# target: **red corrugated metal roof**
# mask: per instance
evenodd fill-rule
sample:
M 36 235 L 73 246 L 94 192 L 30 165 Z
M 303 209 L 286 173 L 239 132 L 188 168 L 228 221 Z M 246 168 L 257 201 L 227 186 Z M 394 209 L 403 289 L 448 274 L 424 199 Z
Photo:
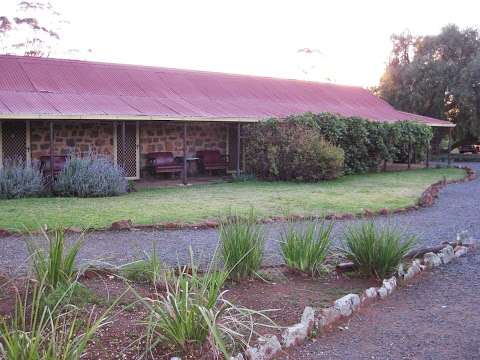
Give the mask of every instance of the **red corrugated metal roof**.
M 214 118 L 256 120 L 272 117 L 284 117 L 309 111 L 314 113 L 327 112 L 337 113 L 346 116 L 357 116 L 379 121 L 414 120 L 438 126 L 453 126 L 450 122 L 398 111 L 363 88 L 304 81 L 197 71 L 55 59 L 11 56 L 0 56 L 0 116 L 44 115 L 54 117 L 84 115 L 129 117 L 201 118 L 205 119 Z

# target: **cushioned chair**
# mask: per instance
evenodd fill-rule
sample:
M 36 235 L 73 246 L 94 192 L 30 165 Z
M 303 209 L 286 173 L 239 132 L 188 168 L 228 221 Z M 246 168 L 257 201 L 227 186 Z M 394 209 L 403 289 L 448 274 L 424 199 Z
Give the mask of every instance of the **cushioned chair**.
M 146 155 L 148 166 L 152 174 L 170 173 L 172 174 L 181 173 L 183 170 L 183 166 L 180 162 L 178 158 L 175 158 L 171 152 L 153 152 L 155 153 L 150 153 Z
M 199 158 L 201 169 L 205 172 L 209 172 L 218 170 L 227 171 L 228 165 L 229 163 L 227 155 L 223 155 L 217 150 L 202 150 L 197 152 L 197 157 Z
M 53 169 L 54 177 L 56 177 L 63 169 L 64 168 L 67 161 L 67 156 L 61 155 L 56 155 L 52 158 L 54 158 L 53 165 Z M 45 177 L 49 177 L 51 174 L 50 160 L 50 156 L 41 156 L 40 159 L 40 167 Z

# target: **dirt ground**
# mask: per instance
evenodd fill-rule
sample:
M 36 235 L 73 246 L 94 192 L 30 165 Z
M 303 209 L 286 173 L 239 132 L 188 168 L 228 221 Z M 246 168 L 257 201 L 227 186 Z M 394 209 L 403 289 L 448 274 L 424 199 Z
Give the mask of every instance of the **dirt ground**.
M 280 334 L 282 327 L 297 323 L 305 306 L 323 307 L 331 305 L 333 301 L 347 293 L 360 293 L 363 289 L 376 284 L 370 280 L 358 277 L 350 278 L 344 276 L 326 275 L 317 278 L 301 273 L 290 271 L 284 266 L 263 270 L 260 274 L 261 278 L 239 282 L 227 282 L 225 289 L 225 298 L 236 305 L 253 309 L 258 311 L 269 310 L 268 315 L 279 328 L 275 329 L 258 327 L 256 331 L 260 334 L 267 332 Z M 143 298 L 154 298 L 159 295 L 151 285 L 139 283 L 128 283 L 112 274 L 90 274 L 81 281 L 94 295 L 81 305 L 88 313 L 101 314 L 122 296 L 111 310 L 109 323 L 98 332 L 89 347 L 85 359 L 138 359 L 144 350 L 146 344 L 139 339 L 146 329 L 142 322 L 148 317 L 148 311 L 138 299 Z M 0 316 L 7 317 L 13 314 L 16 289 L 22 289 L 25 280 L 10 281 L 4 278 L 0 286 Z M 157 348 L 152 356 L 156 359 L 168 359 L 175 355 L 173 349 L 166 344 Z M 210 358 L 193 351 L 190 356 L 181 357 L 187 359 Z M 134 291 L 128 290 L 130 286 Z

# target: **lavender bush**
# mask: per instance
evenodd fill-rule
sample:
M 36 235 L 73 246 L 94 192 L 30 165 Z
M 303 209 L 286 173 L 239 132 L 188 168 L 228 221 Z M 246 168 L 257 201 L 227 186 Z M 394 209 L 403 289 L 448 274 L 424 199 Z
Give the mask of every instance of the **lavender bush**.
M 72 156 L 68 159 L 63 170 L 60 172 L 54 185 L 54 190 L 55 194 L 62 196 L 91 197 L 102 197 L 119 195 L 127 192 L 128 186 L 128 182 L 124 177 L 124 173 L 122 169 L 113 165 L 107 158 L 97 155 L 87 155 L 83 157 Z
M 43 194 L 45 187 L 44 179 L 37 163 L 29 166 L 23 161 L 15 160 L 13 161 L 5 161 L 2 168 L 0 168 L 0 199 L 8 199 L 37 196 Z

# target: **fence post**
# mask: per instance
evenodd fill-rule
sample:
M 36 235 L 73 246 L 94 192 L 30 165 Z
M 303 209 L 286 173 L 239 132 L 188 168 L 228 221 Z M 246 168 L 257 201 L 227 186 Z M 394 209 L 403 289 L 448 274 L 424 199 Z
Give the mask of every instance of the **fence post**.
M 430 144 L 428 141 L 426 148 L 426 168 L 429 168 L 430 166 Z
M 409 135 L 408 153 L 408 168 L 410 171 L 411 167 L 411 154 L 412 150 L 411 139 Z
M 236 176 L 239 177 L 240 175 L 240 161 L 241 155 L 240 157 L 241 147 L 241 124 L 239 121 L 237 124 L 237 143 L 236 165 Z
M 125 173 L 125 174 L 127 173 L 126 166 L 126 124 L 125 120 L 123 121 L 122 122 L 122 164 L 123 170 Z
M 50 171 L 50 185 L 51 189 L 53 189 L 54 179 L 54 127 L 53 120 L 50 120 L 49 127 L 49 141 Z
M 452 128 L 449 128 L 448 139 L 448 152 L 447 157 L 448 161 L 448 165 L 451 165 L 451 148 Z
M 182 177 L 183 181 L 183 185 L 187 185 L 187 173 L 188 169 L 187 164 L 187 123 L 188 122 L 184 121 L 183 132 L 183 172 Z

